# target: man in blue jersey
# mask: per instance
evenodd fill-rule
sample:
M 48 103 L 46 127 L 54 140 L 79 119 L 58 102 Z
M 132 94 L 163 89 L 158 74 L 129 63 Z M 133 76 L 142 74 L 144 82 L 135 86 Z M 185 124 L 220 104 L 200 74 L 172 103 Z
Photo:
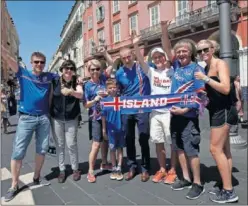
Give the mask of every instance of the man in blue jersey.
M 122 122 L 124 129 L 126 133 L 126 147 L 127 151 L 128 163 L 130 170 L 125 178 L 127 181 L 133 179 L 136 174 L 137 170 L 136 154 L 135 141 L 135 124 L 137 123 L 138 128 L 139 132 L 139 141 L 141 148 L 142 159 L 141 160 L 141 181 L 145 182 L 149 180 L 149 175 L 148 171 L 150 168 L 150 160 L 149 137 L 149 113 L 144 113 L 138 110 L 136 114 L 122 114 Z M 118 84 L 120 88 L 120 92 L 122 96 L 133 96 L 150 95 L 150 83 L 148 78 L 138 63 L 134 61 L 134 56 L 129 48 L 122 48 L 120 54 L 121 60 L 124 66 L 119 68 L 119 69 L 116 73 L 116 79 Z
M 49 100 L 51 88 L 51 81 L 54 77 L 52 73 L 43 72 L 47 58 L 41 52 L 34 52 L 31 56 L 32 71 L 30 71 L 21 67 L 13 69 L 19 81 L 20 87 L 20 104 L 19 108 L 20 116 L 18 123 L 17 130 L 13 145 L 13 151 L 11 161 L 12 184 L 5 197 L 5 201 L 9 201 L 14 198 L 18 191 L 18 182 L 23 159 L 26 153 L 27 148 L 32 138 L 34 131 L 36 135 L 36 147 L 35 168 L 33 182 L 35 184 L 47 185 L 51 184 L 44 179 L 40 180 L 40 174 L 48 147 L 48 140 L 50 132 L 50 123 L 48 115 L 49 111 Z

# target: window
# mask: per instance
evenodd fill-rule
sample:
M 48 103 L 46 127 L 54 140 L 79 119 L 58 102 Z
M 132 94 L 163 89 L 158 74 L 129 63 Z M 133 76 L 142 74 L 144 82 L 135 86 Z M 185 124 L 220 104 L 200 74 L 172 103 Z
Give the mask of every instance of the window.
M 188 0 L 183 0 L 185 1 L 177 1 L 177 12 L 178 12 L 177 16 L 180 16 L 184 14 L 184 13 L 189 11 L 189 7 Z
M 207 5 L 216 4 L 216 0 L 207 0 Z
M 88 30 L 92 29 L 93 25 L 91 24 L 93 24 L 92 20 L 92 16 L 89 16 L 88 19 Z
M 115 0 L 111 2 L 113 2 L 113 14 L 114 14 L 120 10 L 120 6 L 119 2 L 120 4 L 119 0 Z
M 138 1 L 136 0 L 130 0 L 129 3 L 130 4 L 132 4 Z
M 120 29 L 121 26 L 120 23 L 120 22 L 113 25 L 114 29 L 114 43 L 120 42 L 121 38 Z
M 98 36 L 98 40 L 100 46 L 103 42 L 101 41 L 105 40 L 104 37 L 104 29 L 100 29 L 102 30 L 98 30 L 98 35 L 97 33 Z
M 130 35 L 133 29 L 134 30 L 137 32 L 138 32 L 138 15 L 136 14 L 129 17 L 129 23 Z
M 96 10 L 97 22 L 98 22 L 104 19 L 105 11 L 104 6 L 99 6 Z
M 156 25 L 160 22 L 160 18 L 159 5 L 156 5 L 150 8 L 150 26 L 152 26 Z

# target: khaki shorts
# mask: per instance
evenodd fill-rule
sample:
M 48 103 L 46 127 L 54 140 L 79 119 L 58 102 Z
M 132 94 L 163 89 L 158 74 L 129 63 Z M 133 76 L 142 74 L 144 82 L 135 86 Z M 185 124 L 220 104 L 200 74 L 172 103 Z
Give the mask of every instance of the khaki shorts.
M 171 116 L 170 113 L 171 112 L 163 113 L 155 111 L 152 111 L 150 115 L 150 130 L 151 142 L 156 143 L 162 143 L 171 144 L 170 123 Z

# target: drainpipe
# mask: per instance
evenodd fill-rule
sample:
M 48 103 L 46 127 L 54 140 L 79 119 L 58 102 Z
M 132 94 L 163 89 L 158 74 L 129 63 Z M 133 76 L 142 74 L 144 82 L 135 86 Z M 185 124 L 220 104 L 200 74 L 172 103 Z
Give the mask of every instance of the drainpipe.
M 237 73 L 237 68 L 233 68 L 232 65 L 232 59 L 233 55 L 232 50 L 231 27 L 230 10 L 231 1 L 229 0 L 217 0 L 217 4 L 219 5 L 219 16 L 220 36 L 220 58 L 224 60 L 228 65 L 230 69 L 231 76 L 235 76 Z M 237 124 L 233 126 L 231 126 L 229 135 L 230 137 L 230 144 L 232 148 L 239 149 L 243 149 L 247 147 L 247 141 L 242 138 L 238 133 L 238 121 Z

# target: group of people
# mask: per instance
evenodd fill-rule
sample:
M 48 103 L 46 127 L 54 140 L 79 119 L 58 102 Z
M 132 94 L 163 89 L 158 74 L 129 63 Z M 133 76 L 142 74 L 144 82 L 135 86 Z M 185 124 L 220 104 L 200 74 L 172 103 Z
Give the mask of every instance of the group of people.
M 186 198 L 191 199 L 197 199 L 205 190 L 200 177 L 200 146 L 199 110 L 192 108 L 173 106 L 169 109 L 155 109 L 150 113 L 138 111 L 132 114 L 122 114 L 118 111 L 103 111 L 100 103 L 105 97 L 154 95 L 189 92 L 195 92 L 208 97 L 208 108 L 210 116 L 210 151 L 217 165 L 222 181 L 219 185 L 208 192 L 212 194 L 210 198 L 213 202 L 221 203 L 236 202 L 238 198 L 232 185 L 232 158 L 230 149 L 229 134 L 230 125 L 235 125 L 238 120 L 236 102 L 231 97 L 230 72 L 227 64 L 215 56 L 217 46 L 208 40 L 202 40 L 196 45 L 187 40 L 179 40 L 172 49 L 168 34 L 168 22 L 161 22 L 162 35 L 161 39 L 163 48 L 154 47 L 150 53 L 153 62 L 145 62 L 139 48 L 140 37 L 132 33 L 133 51 L 127 47 L 120 49 L 120 57 L 123 64 L 113 77 L 113 60 L 103 46 L 99 51 L 106 59 L 109 66 L 103 71 L 102 64 L 96 58 L 87 63 L 87 68 L 92 78 L 82 85 L 82 79 L 75 77 L 76 67 L 73 61 L 67 60 L 60 66 L 61 76 L 47 72 L 43 72 L 46 60 L 45 56 L 38 52 L 32 54 L 31 61 L 34 70 L 30 71 L 19 67 L 16 72 L 21 88 L 21 94 L 19 111 L 20 115 L 16 135 L 13 146 L 13 151 L 11 162 L 12 184 L 5 197 L 5 202 L 13 199 L 18 192 L 18 179 L 23 159 L 34 130 L 36 134 L 36 148 L 35 171 L 33 180 L 34 184 L 50 185 L 45 179 L 40 178 L 40 173 L 48 147 L 48 140 L 51 126 L 56 144 L 59 168 L 58 182 L 63 183 L 66 178 L 65 163 L 65 141 L 68 147 L 70 159 L 73 171 L 73 179 L 77 182 L 80 178 L 80 172 L 78 168 L 77 130 L 80 111 L 79 102 L 82 98 L 84 107 L 89 110 L 89 136 L 92 143 L 89 159 L 88 182 L 93 183 L 97 181 L 94 173 L 95 163 L 99 150 L 101 150 L 101 170 L 111 170 L 110 179 L 121 181 L 124 177 L 122 172 L 123 158 L 123 148 L 126 147 L 129 170 L 124 179 L 128 181 L 132 179 L 141 171 L 141 181 L 145 182 L 150 179 L 150 155 L 149 138 L 155 145 L 159 168 L 151 180 L 156 183 L 163 181 L 171 186 L 174 191 L 189 188 Z M 141 149 L 141 164 L 139 168 L 136 159 L 135 134 L 136 123 L 138 128 L 139 142 Z M 166 168 L 165 144 L 170 145 L 171 151 L 171 160 L 170 169 Z M 176 169 L 179 165 L 182 171 L 182 178 L 178 178 Z M 197 62 L 196 56 L 207 65 L 204 69 Z M 110 149 L 111 165 L 107 159 L 108 149 Z M 191 169 L 193 177 L 189 174 Z

